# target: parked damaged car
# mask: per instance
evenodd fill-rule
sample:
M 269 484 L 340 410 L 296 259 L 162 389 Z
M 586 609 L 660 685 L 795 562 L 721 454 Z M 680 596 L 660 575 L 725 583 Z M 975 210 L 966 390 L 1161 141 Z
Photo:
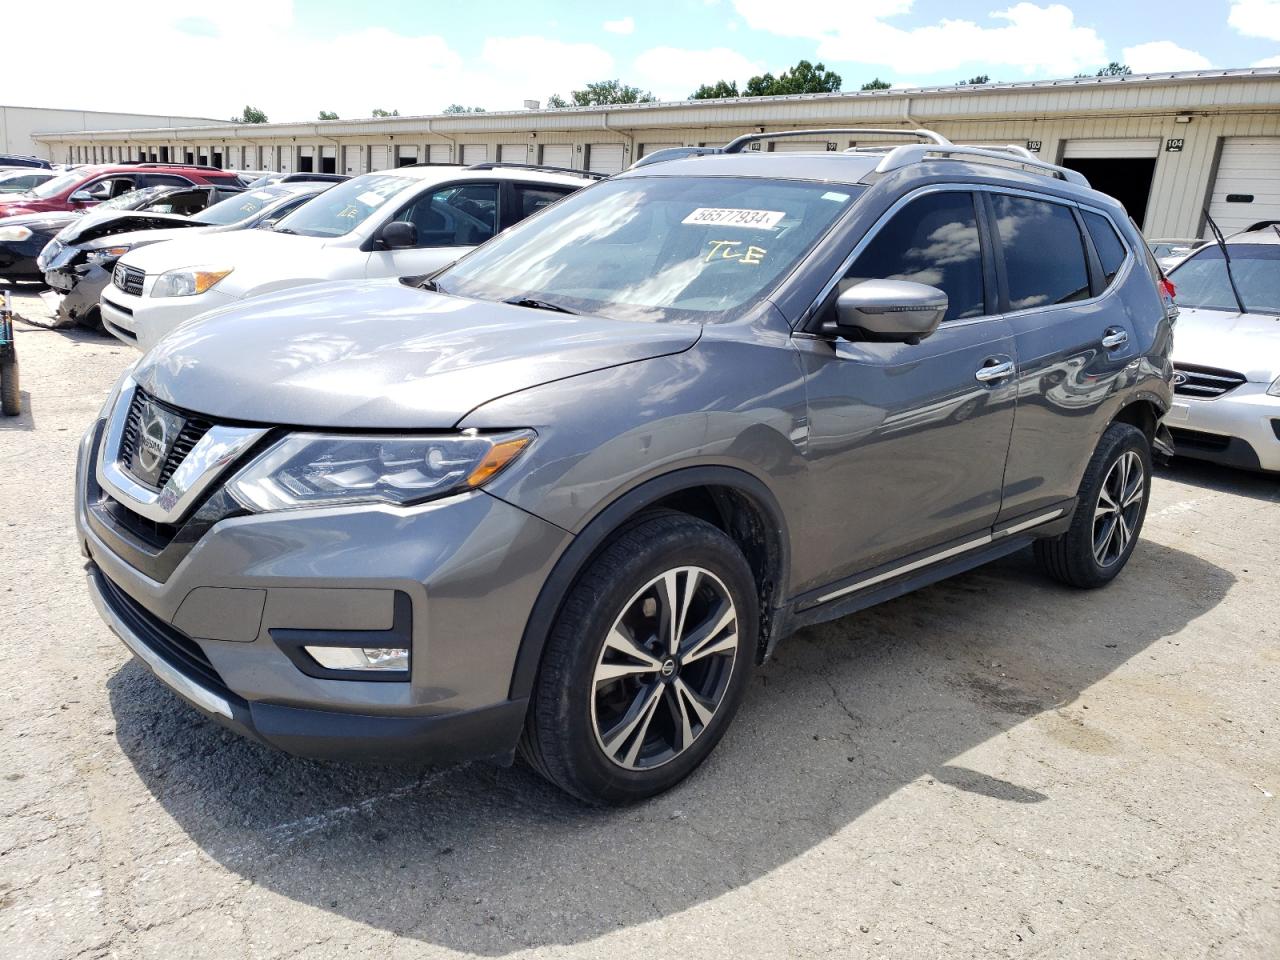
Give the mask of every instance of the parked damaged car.
M 228 194 L 221 188 L 194 188 L 223 196 L 220 201 L 187 214 L 151 212 L 149 207 L 131 212 L 114 212 L 109 218 L 93 214 L 64 228 L 47 246 L 41 257 L 45 282 L 51 287 L 50 304 L 58 318 L 96 329 L 100 324 L 99 297 L 111 280 L 116 261 L 132 249 L 181 237 L 256 228 L 268 225 L 330 187 L 332 183 L 298 183 Z

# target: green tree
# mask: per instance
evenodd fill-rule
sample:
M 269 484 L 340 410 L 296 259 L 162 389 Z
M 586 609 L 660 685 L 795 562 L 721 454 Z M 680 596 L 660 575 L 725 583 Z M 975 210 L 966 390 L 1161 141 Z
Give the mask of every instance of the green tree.
M 584 89 L 571 91 L 571 104 L 556 94 L 548 98 L 548 108 L 562 108 L 570 105 L 579 106 L 593 106 L 617 104 L 654 102 L 656 99 L 652 93 L 614 79 L 587 84 Z
M 689 98 L 695 100 L 728 98 L 740 96 L 736 81 L 719 80 L 714 86 L 705 84 L 699 87 Z
M 318 120 L 336 120 L 340 118 L 336 112 L 321 110 L 318 116 Z
M 477 113 L 484 113 L 487 111 L 482 107 L 467 107 L 456 103 L 452 103 L 443 110 L 443 113 L 448 114 Z
M 396 117 L 400 116 L 398 109 L 390 111 L 380 108 L 374 108 L 371 112 L 371 116 L 375 118 Z
M 890 89 L 891 84 L 877 77 L 863 84 L 860 89 L 863 91 Z
M 547 98 L 547 109 L 553 109 L 564 108 L 569 105 L 567 101 L 557 93 L 554 93 Z
M 813 64 L 806 60 L 801 60 L 795 66 L 775 77 L 772 73 L 755 76 L 749 79 L 743 92 L 744 96 L 767 96 L 806 93 L 837 92 L 841 89 L 842 77 L 833 71 L 827 70 L 823 63 Z
M 261 110 L 252 106 L 246 105 L 243 110 L 241 115 L 232 117 L 231 121 L 240 123 L 268 123 L 267 115 Z
M 1095 75 L 1099 77 L 1108 76 L 1124 76 L 1131 75 L 1132 71 L 1128 65 L 1113 61 L 1105 67 L 1099 69 Z
M 981 74 L 966 80 L 961 81 L 956 85 L 980 85 L 987 84 L 991 82 L 989 75 Z

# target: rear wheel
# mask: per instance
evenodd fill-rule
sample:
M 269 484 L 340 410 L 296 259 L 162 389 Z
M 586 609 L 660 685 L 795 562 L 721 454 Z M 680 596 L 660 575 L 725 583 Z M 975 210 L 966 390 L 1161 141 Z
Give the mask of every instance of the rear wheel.
M 0 361 L 0 408 L 5 416 L 18 416 L 21 411 L 21 404 L 19 386 L 19 373 L 16 359 Z
M 753 665 L 758 620 L 757 599 L 752 573 L 738 546 L 716 527 L 684 514 L 664 513 L 648 517 L 623 532 L 591 564 L 566 599 L 548 642 L 521 744 L 522 754 L 542 775 L 571 794 L 592 803 L 621 803 L 646 798 L 673 786 L 695 769 L 714 747 L 735 715 Z
M 1076 510 L 1067 532 L 1055 538 L 1037 540 L 1033 548 L 1040 567 L 1051 576 L 1070 585 L 1083 588 L 1099 587 L 1108 583 L 1123 569 L 1134 549 L 1145 517 L 1151 478 L 1151 450 L 1146 435 L 1131 424 L 1115 423 L 1106 430 L 1085 472 L 1078 495 Z

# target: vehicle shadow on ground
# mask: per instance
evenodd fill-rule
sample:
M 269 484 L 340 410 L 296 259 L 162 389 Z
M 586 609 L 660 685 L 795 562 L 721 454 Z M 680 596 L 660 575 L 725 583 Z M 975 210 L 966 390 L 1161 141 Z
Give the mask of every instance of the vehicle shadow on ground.
M 1083 691 L 1220 603 L 1235 580 L 1231 574 L 1188 553 L 1144 541 L 1124 574 L 1103 592 L 1082 593 L 1047 582 L 1034 571 L 1028 552 L 784 641 L 777 659 L 759 671 L 735 725 L 706 766 L 673 792 L 648 803 L 616 811 L 586 809 L 545 784 L 521 764 L 505 769 L 479 764 L 432 770 L 326 764 L 290 758 L 236 737 L 194 713 L 133 661 L 108 682 L 119 744 L 152 794 L 206 855 L 255 885 L 368 925 L 459 951 L 496 956 L 527 947 L 576 943 L 689 909 L 764 876 L 834 835 L 899 789 L 921 781 L 920 789 L 968 791 L 1007 804 L 1008 818 L 1054 799 L 1050 772 L 1043 782 L 1014 783 L 951 762 L 966 751 L 1032 718 L 1046 726 L 1045 750 L 1120 754 L 1126 746 L 1068 708 Z
M 1170 480 L 1218 492 L 1225 492 L 1240 496 L 1267 501 L 1280 501 L 1280 476 L 1238 469 L 1209 462 L 1184 458 L 1177 458 L 1157 469 L 1157 475 Z

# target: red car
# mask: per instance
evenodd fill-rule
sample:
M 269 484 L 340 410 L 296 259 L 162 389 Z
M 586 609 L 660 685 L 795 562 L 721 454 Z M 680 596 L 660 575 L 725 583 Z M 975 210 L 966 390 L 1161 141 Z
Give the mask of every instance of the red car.
M 240 188 L 241 184 L 236 174 L 213 167 L 154 163 L 81 166 L 0 203 L 0 217 L 47 212 L 79 211 L 138 188 L 162 185 L 208 185 Z

